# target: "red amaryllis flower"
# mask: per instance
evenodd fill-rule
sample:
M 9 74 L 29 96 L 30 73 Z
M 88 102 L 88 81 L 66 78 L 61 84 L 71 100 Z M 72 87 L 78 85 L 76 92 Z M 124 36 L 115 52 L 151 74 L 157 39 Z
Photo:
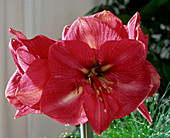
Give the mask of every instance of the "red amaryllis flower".
M 10 29 L 9 31 L 17 37 L 17 39 L 11 39 L 9 45 L 10 50 L 15 63 L 17 67 L 17 69 L 9 81 L 7 85 L 6 91 L 5 93 L 6 97 L 11 104 L 16 108 L 18 109 L 16 113 L 15 118 L 23 116 L 32 113 L 37 113 L 37 114 L 41 113 L 40 110 L 39 103 L 41 96 L 43 88 L 43 87 L 50 76 L 50 75 L 47 58 L 48 58 L 48 52 L 49 48 L 55 41 L 48 38 L 42 35 L 39 35 L 32 39 L 28 39 L 20 32 Z
M 143 102 L 151 91 L 152 79 L 153 76 L 149 68 L 146 61 L 147 50 L 144 42 L 137 39 L 130 38 L 130 34 L 126 26 L 122 24 L 121 20 L 109 12 L 105 11 L 88 17 L 79 18 L 70 26 L 66 26 L 63 33 L 63 40 L 52 45 L 49 51 L 49 63 L 51 74 L 51 76 L 44 89 L 41 102 L 41 111 L 53 119 L 61 123 L 66 124 L 75 125 L 87 122 L 88 121 L 96 133 L 100 134 L 109 127 L 110 123 L 115 119 L 126 116 L 137 108 L 146 116 L 147 110 Z
M 79 19 L 79 21 L 75 21 L 71 26 L 69 25 L 64 28 L 63 34 L 62 38 L 65 40 L 76 39 L 81 40 L 87 43 L 92 47 L 94 47 L 98 48 L 99 43 L 103 43 L 108 40 L 118 40 L 127 38 L 128 39 L 138 40 L 144 44 L 146 52 L 147 52 L 148 39 L 148 35 L 144 35 L 140 27 L 140 17 L 138 12 L 130 19 L 127 25 L 123 25 L 121 20 L 111 13 L 112 12 L 107 11 L 103 11 L 95 14 L 89 17 L 85 17 L 81 24 Z M 145 63 L 151 78 L 151 89 L 149 93 L 148 92 L 148 96 L 152 96 L 160 86 L 160 77 L 158 73 L 154 67 L 153 68 L 152 64 L 147 61 Z M 106 34 L 102 34 L 104 35 L 104 37 L 99 35 L 98 34 L 99 38 L 95 37 L 95 33 L 99 33 L 99 34 L 103 33 L 102 29 L 97 29 L 95 28 L 100 26 L 98 26 L 94 27 L 94 31 L 93 29 L 90 22 L 85 20 L 91 18 L 97 19 L 106 24 L 106 29 L 108 25 L 112 28 L 113 36 L 108 35 L 112 35 L 110 31 L 106 31 Z M 137 108 L 142 115 L 151 123 L 151 118 L 149 113 L 143 102 L 140 104 L 142 105 Z

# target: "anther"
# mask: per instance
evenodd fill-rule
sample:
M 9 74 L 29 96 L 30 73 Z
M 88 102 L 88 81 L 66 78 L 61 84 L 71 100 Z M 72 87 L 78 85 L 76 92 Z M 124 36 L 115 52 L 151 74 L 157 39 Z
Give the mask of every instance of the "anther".
M 100 90 L 102 91 L 102 88 L 100 86 L 99 89 Z
M 99 99 L 100 101 L 104 101 L 103 100 L 100 96 Z
M 105 108 L 104 110 L 105 114 L 107 111 Z
M 104 84 L 103 87 L 106 88 L 106 84 Z
M 110 94 L 110 91 L 107 89 L 108 94 Z
M 100 94 L 99 90 L 96 90 L 97 94 L 100 95 Z
M 111 90 L 113 90 L 113 88 L 111 87 L 107 87 Z
M 89 70 L 85 68 L 81 68 L 83 69 L 79 69 L 85 74 L 88 74 L 89 72 Z

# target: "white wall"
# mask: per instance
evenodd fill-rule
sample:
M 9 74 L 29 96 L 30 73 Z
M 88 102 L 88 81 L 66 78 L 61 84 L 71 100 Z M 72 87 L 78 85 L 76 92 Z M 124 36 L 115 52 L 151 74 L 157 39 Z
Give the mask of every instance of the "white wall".
M 8 47 L 9 39 L 14 37 L 8 33 L 8 28 L 11 27 L 24 33 L 30 38 L 38 34 L 43 34 L 49 37 L 57 39 L 61 38 L 62 29 L 65 25 L 70 24 L 76 19 L 80 16 L 82 16 L 90 10 L 99 0 L 0 0 L 0 138 L 42 138 L 45 136 L 51 136 L 58 135 L 62 132 L 66 132 L 66 127 L 53 121 L 47 117 L 43 115 L 30 115 L 20 118 L 16 120 L 13 119 L 16 109 L 11 106 L 7 101 L 4 94 L 5 88 L 8 81 L 10 77 L 15 70 L 16 69 L 9 51 Z

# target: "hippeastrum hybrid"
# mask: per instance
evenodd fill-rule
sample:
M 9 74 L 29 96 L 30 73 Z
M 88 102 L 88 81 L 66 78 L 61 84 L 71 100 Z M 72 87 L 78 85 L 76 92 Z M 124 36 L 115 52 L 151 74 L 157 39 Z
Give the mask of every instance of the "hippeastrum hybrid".
M 62 36 L 62 40 L 54 44 L 50 47 L 48 60 L 51 74 L 50 78 L 46 84 L 41 98 L 40 109 L 43 113 L 60 123 L 65 124 L 76 125 L 84 123 L 88 121 L 93 129 L 98 134 L 100 134 L 109 127 L 110 123 L 115 119 L 123 117 L 127 115 L 136 109 L 140 111 L 149 122 L 152 122 L 148 111 L 143 102 L 147 96 L 151 96 L 159 87 L 160 79 L 159 75 L 154 67 L 146 60 L 147 52 L 147 36 L 143 35 L 139 25 L 140 18 L 138 13 L 129 21 L 128 25 L 123 25 L 121 20 L 108 11 L 104 11 L 94 15 L 85 17 L 79 18 L 71 25 L 65 26 Z
M 41 96 L 43 89 L 44 86 L 47 80 L 49 79 L 50 75 L 48 64 L 48 52 L 49 48 L 55 41 L 46 37 L 42 35 L 39 35 L 32 39 L 28 39 L 20 32 L 14 30 L 10 28 L 10 33 L 11 33 L 17 37 L 17 39 L 11 39 L 9 45 L 10 50 L 15 63 L 17 67 L 17 69 L 9 81 L 7 85 L 6 91 L 5 93 L 6 97 L 11 104 L 16 108 L 18 109 L 16 113 L 15 118 L 17 118 L 31 113 L 35 113 L 37 114 L 41 113 L 39 105 Z
M 130 19 L 127 25 L 122 25 L 122 24 L 121 20 L 114 15 L 108 11 L 102 11 L 104 12 L 100 12 L 89 17 L 94 18 L 96 18 L 108 24 L 117 31 L 116 31 L 123 40 L 125 38 L 137 40 L 142 42 L 143 43 L 144 43 L 146 51 L 147 52 L 148 39 L 148 35 L 144 35 L 140 27 L 140 17 L 138 12 Z M 148 69 L 151 79 L 151 89 L 148 95 L 149 96 L 151 96 L 156 92 L 160 85 L 160 77 L 153 65 L 147 61 L 146 62 L 146 66 Z M 140 113 L 147 119 L 150 124 L 152 123 L 150 115 L 147 109 L 143 103 L 140 104 L 142 105 L 137 108 Z M 63 32 L 63 39 L 70 39 L 70 37 L 69 35 L 66 37 L 68 31 L 71 26 L 69 25 L 67 26 L 66 26 Z M 116 36 L 118 35 L 115 35 L 116 40 L 117 38 L 119 39 L 119 37 Z M 73 36 L 73 39 L 75 39 L 75 36 Z M 80 38 L 83 39 L 84 41 L 84 38 Z M 91 39 L 93 39 L 92 37 Z M 88 34 L 87 35 L 88 37 Z

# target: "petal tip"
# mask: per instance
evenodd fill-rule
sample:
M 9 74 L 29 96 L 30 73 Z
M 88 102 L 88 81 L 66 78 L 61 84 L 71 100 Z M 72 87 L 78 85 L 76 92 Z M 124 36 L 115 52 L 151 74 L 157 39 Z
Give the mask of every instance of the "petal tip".
M 152 120 L 151 116 L 144 103 L 143 103 L 136 109 L 142 114 L 140 115 L 144 115 L 143 116 L 150 124 L 151 126 L 152 124 Z
M 76 20 L 78 20 L 78 23 L 80 23 L 84 20 L 83 17 L 80 17 Z
M 9 28 L 9 32 L 12 33 L 13 29 L 11 28 Z
M 9 28 L 9 32 L 17 37 L 17 39 L 27 39 L 25 35 L 22 33 L 11 28 Z

